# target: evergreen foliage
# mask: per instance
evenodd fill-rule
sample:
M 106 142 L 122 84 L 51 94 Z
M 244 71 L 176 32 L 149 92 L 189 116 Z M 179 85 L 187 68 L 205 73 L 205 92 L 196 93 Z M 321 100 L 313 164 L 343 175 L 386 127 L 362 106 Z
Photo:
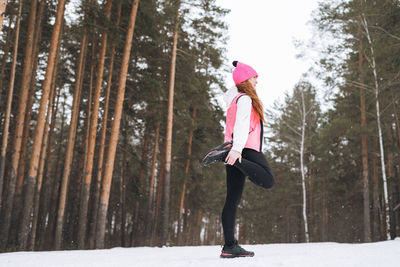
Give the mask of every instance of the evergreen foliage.
M 312 21 L 323 41 L 332 40 L 318 59 L 316 76 L 323 82 L 324 89 L 312 85 L 312 79 L 301 79 L 286 96 L 284 101 L 267 111 L 267 134 L 265 152 L 276 179 L 274 189 L 266 191 L 248 181 L 239 207 L 237 223 L 239 243 L 305 242 L 299 134 L 302 130 L 301 97 L 303 92 L 307 112 L 304 145 L 304 163 L 308 228 L 311 241 L 368 242 L 364 234 L 365 218 L 363 200 L 365 189 L 369 195 L 372 241 L 386 240 L 385 205 L 380 158 L 384 156 L 389 192 L 390 234 L 392 238 L 400 235 L 400 90 L 400 8 L 398 1 L 388 0 L 330 0 L 320 2 Z M 103 120 L 107 121 L 105 148 L 108 148 L 126 36 L 133 0 L 112 0 L 111 20 L 104 15 L 105 1 L 83 0 L 68 3 L 61 34 L 58 70 L 55 74 L 55 102 L 46 112 L 51 117 L 42 188 L 38 190 L 40 198 L 33 208 L 39 210 L 35 235 L 31 232 L 34 227 L 28 226 L 29 246 L 23 247 L 17 242 L 25 199 L 29 199 L 25 190 L 16 192 L 8 237 L 0 240 L 2 251 L 14 251 L 19 249 L 48 250 L 56 248 L 55 237 L 63 173 L 65 166 L 74 93 L 83 36 L 87 33 L 88 39 L 79 105 L 77 130 L 67 190 L 61 249 L 78 249 L 79 208 L 84 171 L 93 94 L 102 33 L 107 31 L 108 39 L 102 87 L 87 218 L 86 248 L 94 248 L 98 202 L 95 196 L 99 168 L 100 134 Z M 226 192 L 224 165 L 218 163 L 204 169 L 198 162 L 204 152 L 222 142 L 224 114 L 215 97 L 225 91 L 224 74 L 227 31 L 225 16 L 230 11 L 220 7 L 215 0 L 182 1 L 179 11 L 179 20 L 174 102 L 170 204 L 168 245 L 222 244 L 223 236 L 220 217 Z M 162 200 L 167 120 L 168 91 L 175 15 L 177 2 L 173 0 L 148 0 L 139 2 L 129 62 L 121 123 L 111 185 L 105 230 L 105 247 L 162 245 Z M 46 1 L 41 19 L 41 33 L 38 43 L 38 61 L 28 98 L 33 100 L 29 121 L 17 121 L 26 45 L 19 45 L 8 141 L 1 205 L 2 214 L 6 212 L 11 163 L 16 125 L 22 122 L 28 135 L 22 146 L 26 149 L 25 168 L 21 169 L 24 187 L 28 184 L 29 162 L 32 156 L 34 133 L 39 117 L 39 108 L 58 1 Z M 13 52 L 12 40 L 19 0 L 8 1 L 0 41 L 1 70 L 0 105 L 0 123 L 4 124 Z M 21 18 L 20 44 L 27 43 L 30 1 L 24 1 Z M 368 187 L 363 189 L 362 137 L 367 136 Z M 380 153 L 376 105 L 376 84 L 378 84 L 382 134 L 385 156 Z M 112 76 L 108 117 L 104 117 L 105 90 L 109 72 Z M 365 99 L 366 126 L 361 126 L 362 95 Z M 323 107 L 318 98 L 324 93 L 329 96 L 329 107 Z M 110 64 L 112 52 L 115 57 L 112 72 Z M 153 188 L 151 182 L 152 173 L 155 177 Z M 0 229 L 5 221 L 0 216 Z

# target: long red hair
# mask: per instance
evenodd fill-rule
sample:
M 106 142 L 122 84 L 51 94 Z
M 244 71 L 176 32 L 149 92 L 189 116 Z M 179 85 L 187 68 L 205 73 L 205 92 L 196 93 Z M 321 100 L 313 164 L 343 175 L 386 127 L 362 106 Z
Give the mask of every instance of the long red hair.
M 236 85 L 238 92 L 243 93 L 244 93 L 249 96 L 252 100 L 252 104 L 253 108 L 258 115 L 261 120 L 265 123 L 263 108 L 262 104 L 258 97 L 257 93 L 255 89 L 249 81 L 250 80 L 246 80 L 246 81 Z

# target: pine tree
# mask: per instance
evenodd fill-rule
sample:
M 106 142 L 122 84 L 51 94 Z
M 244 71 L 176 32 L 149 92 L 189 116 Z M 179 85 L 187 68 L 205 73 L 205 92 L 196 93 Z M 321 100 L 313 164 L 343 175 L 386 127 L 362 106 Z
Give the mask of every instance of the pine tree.
M 107 32 L 114 45 L 109 49 L 110 57 L 103 57 L 100 49 L 102 27 L 106 14 L 97 1 L 84 1 L 77 10 L 65 10 L 79 15 L 77 20 L 66 20 L 58 47 L 60 53 L 59 62 L 49 60 L 47 52 L 51 44 L 51 24 L 60 15 L 57 11 L 58 3 L 41 0 L 35 17 L 32 45 L 30 78 L 21 79 L 26 53 L 14 60 L 17 88 L 27 83 L 23 120 L 18 121 L 18 107 L 10 109 L 10 134 L 20 130 L 22 137 L 15 191 L 13 198 L 16 208 L 10 215 L 10 222 L 23 228 L 18 234 L 18 249 L 72 249 L 85 242 L 88 233 L 88 247 L 94 247 L 94 242 L 104 242 L 102 246 L 160 244 L 155 235 L 162 237 L 160 207 L 164 190 L 167 118 L 166 105 L 170 76 L 175 7 L 174 2 L 153 0 L 135 4 L 138 13 L 131 57 L 126 53 L 121 69 L 112 65 L 119 66 L 124 34 L 113 22 L 106 23 Z M 209 233 L 219 225 L 218 216 L 220 211 L 218 205 L 208 203 L 207 199 L 222 201 L 222 176 L 213 177 L 223 169 L 202 171 L 197 162 L 201 154 L 188 151 L 204 151 L 222 139 L 222 127 L 214 125 L 223 119 L 223 113 L 215 101 L 215 95 L 223 90 L 221 70 L 223 59 L 224 29 L 223 16 L 227 11 L 219 8 L 213 0 L 206 0 L 190 5 L 183 3 L 180 10 L 178 30 L 179 48 L 176 52 L 173 113 L 178 119 L 170 130 L 175 139 L 171 143 L 171 167 L 169 218 L 165 222 L 169 229 L 179 221 L 182 232 L 178 238 L 176 231 L 170 231 L 168 243 L 200 243 L 200 232 L 203 227 Z M 108 75 L 105 102 L 111 101 L 111 106 L 96 104 L 103 74 L 97 74 L 102 61 Z M 120 7 L 111 9 L 111 17 L 117 17 L 120 9 L 121 29 L 127 27 L 130 14 L 125 1 L 118 1 Z M 97 150 L 92 134 L 97 132 L 94 121 L 97 111 L 103 114 L 101 135 L 98 142 L 99 154 L 90 153 Z M 29 13 L 22 12 L 20 41 L 31 35 L 28 27 Z M 96 172 L 96 184 L 80 184 L 91 164 L 91 172 Z M 17 229 L 10 226 L 9 241 L 3 245 L 10 251 L 16 243 Z M 111 81 L 117 73 L 121 76 L 118 102 L 113 101 L 119 92 L 113 92 Z M 144 142 L 143 161 L 153 161 L 140 171 L 140 155 Z M 112 136 L 107 139 L 108 118 L 114 118 Z M 12 144 L 5 154 L 5 162 L 13 163 Z M 106 224 L 107 234 L 103 233 L 103 240 L 94 237 L 101 231 L 101 222 Z M 6 93 L 7 98 L 21 100 L 21 92 Z M 222 233 L 208 235 L 206 242 L 214 242 Z M 4 190 L 9 195 L 10 176 L 6 176 Z M 5 74 L 11 69 L 5 54 L 6 63 L 2 68 Z M 29 177 L 25 178 L 25 162 L 29 160 Z M 53 64 L 52 81 L 49 85 L 49 66 Z M 121 131 L 116 130 L 119 115 L 122 121 Z M 97 213 L 100 190 L 102 191 L 101 207 Z M 90 231 L 82 230 L 87 222 L 89 216 Z M 121 90 L 126 81 L 125 92 L 122 105 Z M 87 204 L 87 215 L 78 213 Z M 107 158 L 104 176 L 102 163 L 105 156 Z M 46 73 L 45 82 L 41 81 L 39 73 Z M 110 161 L 113 157 L 116 164 L 113 172 Z M 202 218 L 210 220 L 210 225 L 203 225 Z M 28 186 L 25 194 L 21 194 L 24 183 Z M 1 82 L 10 83 L 9 74 Z M 125 63 L 131 65 L 124 75 Z M 114 138 L 120 134 L 124 137 L 119 141 Z M 192 124 L 192 116 L 196 116 L 196 124 Z M 32 127 L 38 130 L 31 137 Z M 102 149 L 108 149 L 108 154 L 104 155 Z M 21 55 L 22 49 L 13 49 Z M 11 27 L 3 30 L 11 33 Z M 85 60 L 88 53 L 92 59 Z M 34 3 L 30 0 L 27 7 Z
M 305 162 L 305 157 L 309 154 L 312 149 L 311 144 L 311 140 L 315 138 L 316 132 L 320 118 L 319 106 L 316 100 L 316 95 L 315 90 L 309 82 L 301 81 L 295 86 L 292 96 L 287 96 L 284 105 L 279 108 L 280 114 L 276 117 L 271 117 L 270 121 L 277 121 L 271 125 L 275 137 L 270 140 L 274 142 L 283 142 L 282 146 L 287 147 L 291 160 L 294 160 L 289 164 L 297 169 L 301 176 L 302 194 L 303 203 L 302 206 L 302 213 L 305 241 L 309 243 L 309 227 L 308 220 L 309 216 L 307 213 L 307 195 L 306 180 L 315 179 L 314 177 L 310 177 L 311 170 Z
M 86 52 L 88 44 L 88 35 L 85 29 L 82 38 L 80 52 L 79 56 L 79 60 L 77 64 L 76 77 L 73 99 L 72 113 L 69 130 L 68 140 L 65 165 L 63 171 L 60 193 L 60 197 L 58 210 L 57 215 L 57 224 L 55 234 L 55 240 L 54 244 L 56 250 L 60 250 L 62 243 L 62 233 L 64 218 L 67 193 L 69 179 L 73 154 L 73 150 L 75 142 L 76 132 L 78 120 L 79 106 L 81 94 L 85 64 Z
M 389 93 L 397 73 L 393 68 L 398 64 L 393 62 L 391 57 L 388 57 L 388 53 L 393 54 L 393 43 L 397 43 L 398 27 L 393 19 L 399 11 L 398 6 L 391 1 L 352 1 L 348 2 L 329 3 L 319 9 L 321 13 L 320 20 L 321 30 L 338 33 L 339 39 L 344 40 L 340 44 L 332 47 L 337 50 L 339 46 L 346 47 L 348 58 L 342 62 L 342 68 L 335 68 L 342 71 L 335 76 L 343 78 L 344 83 L 338 85 L 344 97 L 337 98 L 336 102 L 340 105 L 339 101 L 358 106 L 352 97 L 352 86 L 357 89 L 361 86 L 365 87 L 367 127 L 361 130 L 369 136 L 380 136 L 379 146 L 381 161 L 380 171 L 373 161 L 372 165 L 374 189 L 374 212 L 373 225 L 380 224 L 378 216 L 380 206 L 376 200 L 380 195 L 376 190 L 376 176 L 381 172 L 384 181 L 390 179 L 385 179 L 387 167 L 392 168 L 391 159 L 396 154 L 388 144 L 392 138 L 391 131 L 384 131 L 388 125 L 397 123 L 393 120 L 395 116 L 392 111 L 385 113 L 379 110 L 380 106 L 386 107 L 391 104 L 394 96 Z M 389 200 L 384 207 L 386 215 L 380 217 L 385 221 L 381 223 L 386 226 L 386 239 L 390 238 L 388 230 L 394 226 L 389 226 L 389 218 L 391 213 Z M 363 68 L 356 67 L 355 61 L 360 59 L 360 54 L 369 63 Z M 371 141 L 367 150 L 375 157 L 375 148 Z M 390 194 L 390 182 L 386 190 L 384 185 L 383 199 Z M 349 125 L 353 125 L 351 116 L 354 112 L 350 112 L 341 117 L 348 117 Z M 349 148 L 348 158 L 354 157 L 351 142 Z M 361 84 L 353 81 L 362 75 L 364 80 Z M 352 141 L 352 131 L 348 131 L 347 138 Z M 363 41 L 363 50 L 359 49 L 359 40 Z M 374 226 L 374 232 L 375 240 L 377 231 Z M 384 158 L 388 159 L 388 163 L 383 163 Z M 365 220 L 364 225 L 369 224 Z M 370 102 L 375 99 L 374 104 Z
M 179 20 L 179 16 L 180 0 L 176 4 L 176 9 L 174 25 L 173 38 L 172 48 L 171 55 L 171 61 L 169 82 L 168 107 L 167 130 L 166 134 L 165 165 L 164 189 L 163 206 L 163 226 L 162 243 L 167 245 L 169 232 L 170 200 L 171 161 L 172 130 L 173 124 L 173 115 L 174 95 L 175 73 L 176 58 L 178 39 Z
M 81 193 L 80 214 L 79 216 L 78 245 L 82 250 L 85 246 L 85 243 L 88 207 L 89 198 L 92 175 L 94 155 L 95 144 L 97 131 L 97 126 L 100 97 L 101 90 L 103 78 L 105 56 L 106 52 L 107 44 L 107 34 L 108 33 L 104 32 L 101 39 L 100 52 L 97 72 L 96 76 L 96 80 L 93 105 L 93 109 L 91 115 L 88 149 L 85 167 L 84 172 L 83 187 Z M 111 19 L 110 18 L 111 12 L 112 0 L 108 0 L 105 4 L 104 12 L 107 20 Z
M 19 41 L 19 36 L 20 24 L 22 5 L 22 0 L 19 3 L 18 10 L 17 19 L 15 27 L 14 41 L 13 50 L 13 55 L 12 59 L 13 63 L 10 78 L 10 84 L 8 93 L 7 106 L 5 114 L 5 119 L 3 129 L 2 144 L 0 160 L 0 211 L 2 207 L 2 198 L 3 188 L 5 169 L 5 164 L 8 141 L 9 127 L 10 123 L 11 109 L 14 86 L 15 74 L 17 61 L 17 57 Z
M 2 242 L 2 250 L 6 247 L 8 241 L 11 218 L 13 207 L 16 183 L 21 147 L 21 142 L 24 123 L 26 102 L 28 97 L 28 87 L 30 83 L 32 65 L 31 62 L 32 58 L 33 38 L 36 15 L 36 5 L 37 1 L 33 0 L 30 4 L 29 21 L 27 41 L 25 46 L 24 63 L 21 85 L 20 95 L 18 107 L 18 112 L 15 129 L 15 140 L 9 174 L 8 188 L 6 202 L 3 206 L 2 215 L 2 226 L 0 234 Z
M 60 0 L 57 9 L 57 15 L 53 30 L 52 39 L 49 51 L 47 69 L 46 67 L 46 72 L 40 104 L 37 124 L 35 130 L 32 154 L 29 166 L 28 177 L 23 212 L 23 216 L 21 224 L 19 239 L 19 249 L 25 249 L 27 244 L 26 244 L 29 231 L 29 220 L 34 196 L 33 192 L 37 177 L 38 165 L 42 143 L 43 129 L 44 131 L 45 116 L 53 74 L 57 49 L 60 44 L 61 25 L 62 26 L 66 0 Z
M 117 99 L 115 103 L 114 120 L 113 120 L 109 146 L 107 156 L 107 160 L 105 166 L 104 178 L 102 186 L 103 191 L 101 195 L 100 202 L 98 220 L 96 243 L 96 248 L 104 248 L 105 223 L 110 193 L 110 189 L 112 178 L 112 171 L 113 173 L 115 155 L 121 117 L 126 83 L 126 76 L 128 69 L 128 61 L 130 57 L 130 52 L 132 44 L 132 40 L 139 1 L 137 0 L 133 0 L 126 39 L 122 61 L 118 89 Z

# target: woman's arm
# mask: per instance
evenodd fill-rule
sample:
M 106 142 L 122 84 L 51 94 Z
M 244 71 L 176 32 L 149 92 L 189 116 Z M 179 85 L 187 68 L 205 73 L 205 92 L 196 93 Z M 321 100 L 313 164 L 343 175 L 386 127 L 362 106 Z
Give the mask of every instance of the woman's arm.
M 244 95 L 238 99 L 237 106 L 237 110 L 236 117 L 233 134 L 233 145 L 232 149 L 241 153 L 247 141 L 249 132 L 250 125 L 250 121 L 251 109 L 252 101 L 250 97 L 246 95 Z
M 247 141 L 250 125 L 250 121 L 251 109 L 252 101 L 250 97 L 246 95 L 244 95 L 238 99 L 237 106 L 236 120 L 235 121 L 233 136 L 233 145 L 231 150 L 227 156 L 225 160 L 227 164 L 233 165 L 238 158 L 241 163 L 241 153 Z

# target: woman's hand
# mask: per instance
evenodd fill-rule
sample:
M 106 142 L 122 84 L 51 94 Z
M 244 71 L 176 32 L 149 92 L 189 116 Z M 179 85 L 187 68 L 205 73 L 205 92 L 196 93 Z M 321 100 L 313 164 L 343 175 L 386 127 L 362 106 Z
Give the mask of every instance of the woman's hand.
M 226 163 L 230 165 L 233 165 L 236 161 L 238 158 L 240 163 L 241 163 L 242 156 L 241 153 L 235 150 L 230 150 L 230 151 L 227 156 L 225 160 Z

